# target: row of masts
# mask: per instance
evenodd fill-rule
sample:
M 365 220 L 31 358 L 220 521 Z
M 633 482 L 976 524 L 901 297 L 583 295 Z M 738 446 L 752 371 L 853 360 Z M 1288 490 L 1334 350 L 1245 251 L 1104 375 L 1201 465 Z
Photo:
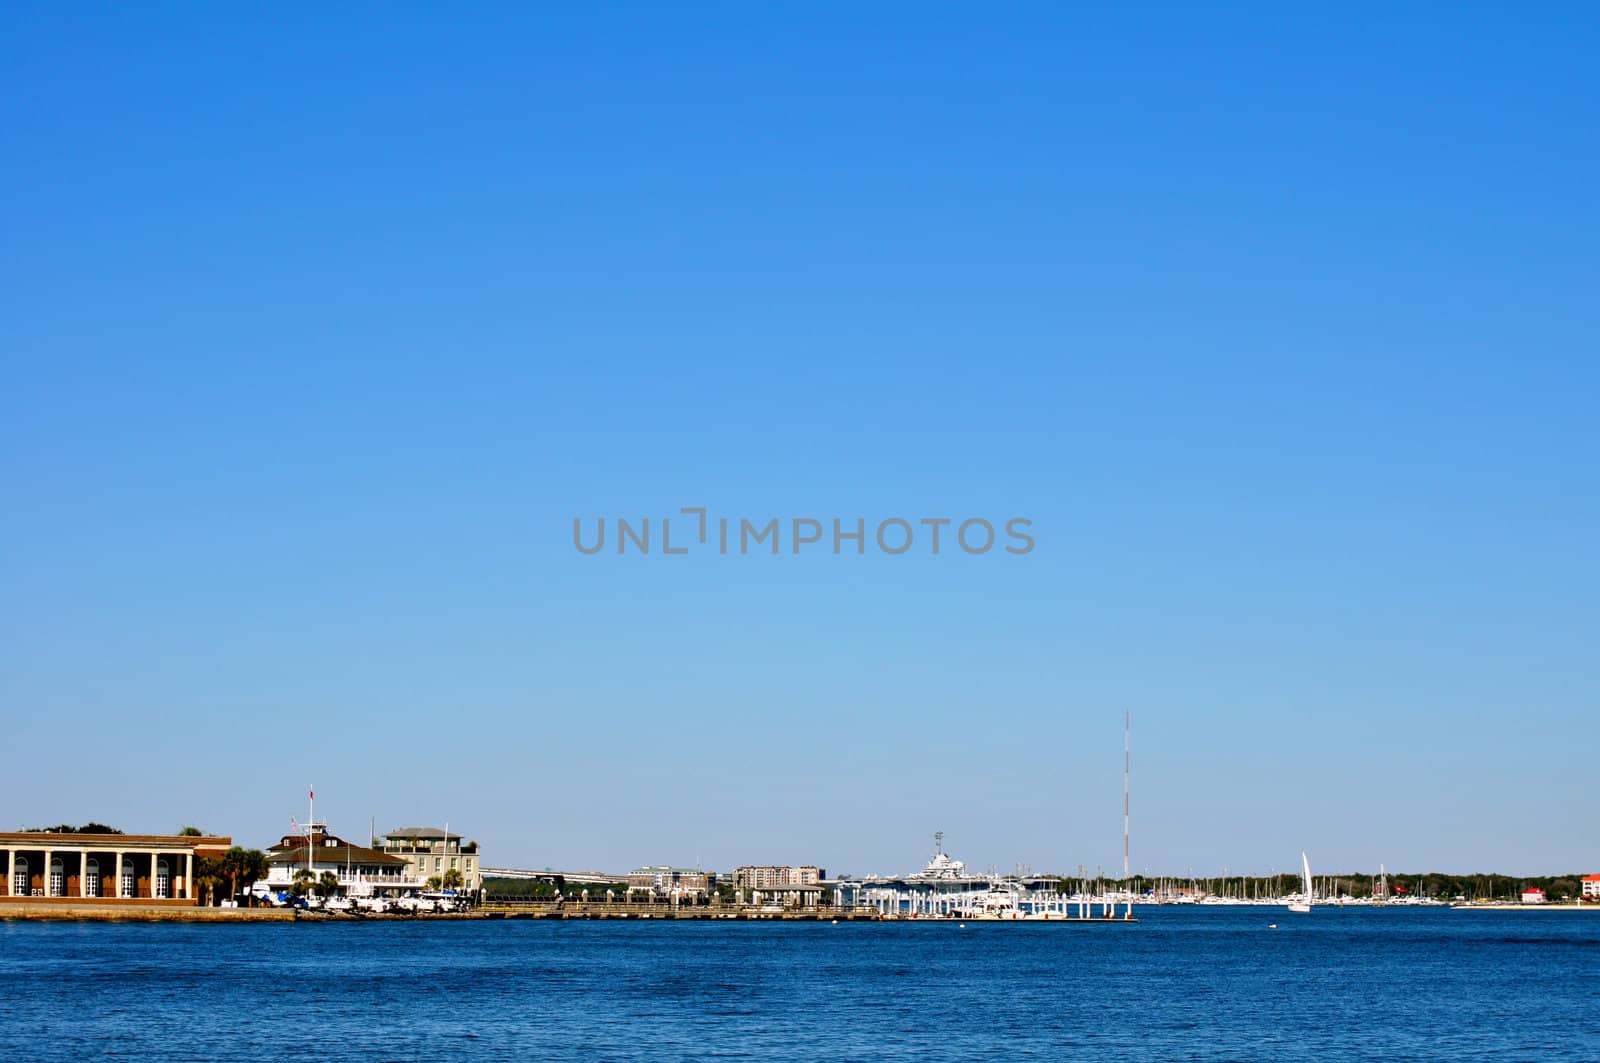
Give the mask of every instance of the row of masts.
M 1118 918 L 1118 907 L 1125 908 L 1124 920 L 1132 917 L 1133 896 L 1125 894 L 1093 891 L 1090 882 L 1082 882 L 1075 892 L 1031 891 L 1014 884 L 998 882 L 985 888 L 956 891 L 933 891 L 897 886 L 863 886 L 853 891 L 848 906 L 873 908 L 882 918 L 922 919 L 1041 918 L 1085 920 Z

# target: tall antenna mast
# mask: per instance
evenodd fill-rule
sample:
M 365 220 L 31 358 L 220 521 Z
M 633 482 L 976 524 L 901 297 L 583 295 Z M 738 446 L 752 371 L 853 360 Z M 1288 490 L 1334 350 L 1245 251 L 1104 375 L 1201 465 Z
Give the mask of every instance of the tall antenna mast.
M 1123 878 L 1125 884 L 1130 877 L 1130 805 L 1131 753 L 1131 713 L 1125 710 L 1124 777 L 1124 833 Z

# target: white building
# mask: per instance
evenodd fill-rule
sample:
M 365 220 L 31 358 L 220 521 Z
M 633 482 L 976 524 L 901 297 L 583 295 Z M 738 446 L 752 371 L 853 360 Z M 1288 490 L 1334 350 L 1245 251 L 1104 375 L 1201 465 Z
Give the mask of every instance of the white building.
M 317 882 L 325 872 L 334 874 L 342 894 L 353 897 L 400 896 L 416 893 L 424 888 L 424 880 L 410 872 L 404 860 L 372 848 L 357 846 L 327 832 L 326 824 L 310 824 L 307 834 L 285 836 L 267 851 L 268 877 L 256 886 L 264 892 L 288 893 L 307 870 Z

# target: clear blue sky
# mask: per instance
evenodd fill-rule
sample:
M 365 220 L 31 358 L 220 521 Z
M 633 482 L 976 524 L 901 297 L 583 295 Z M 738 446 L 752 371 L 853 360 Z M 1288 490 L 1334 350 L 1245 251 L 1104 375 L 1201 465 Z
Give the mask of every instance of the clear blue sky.
M 635 863 L 817 862 L 841 872 L 905 871 L 925 860 L 936 828 L 969 864 L 1120 865 L 1121 713 L 1135 719 L 1134 866 L 1166 872 L 1285 868 L 1307 847 L 1319 869 L 1600 870 L 1595 804 L 1600 510 L 1597 19 L 1587 4 L 1382 10 L 1153 6 L 1123 15 L 1056 7 L 598 8 L 582 13 L 274 10 L 7 8 L 0 52 L 0 702 L 7 745 L 0 828 L 96 818 L 141 831 L 197 823 L 259 845 L 285 832 L 311 781 L 336 832 L 445 820 L 483 841 L 490 862 L 623 869 Z M 570 543 L 573 516 L 654 518 L 693 504 L 732 516 L 1030 517 L 1038 546 L 1030 556 L 580 557 Z

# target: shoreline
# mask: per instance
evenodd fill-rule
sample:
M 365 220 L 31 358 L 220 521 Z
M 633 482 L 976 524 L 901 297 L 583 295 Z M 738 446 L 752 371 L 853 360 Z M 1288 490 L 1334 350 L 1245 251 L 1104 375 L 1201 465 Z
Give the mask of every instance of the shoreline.
M 0 922 L 11 920 L 43 921 L 240 923 L 245 922 L 288 922 L 294 920 L 294 911 L 287 909 L 263 908 L 231 908 L 188 906 L 70 904 L 53 903 L 46 904 L 11 903 L 0 905 Z
M 1487 903 L 1463 903 L 1449 905 L 1452 911 L 1553 911 L 1557 912 L 1594 911 L 1600 912 L 1600 904 L 1557 903 L 1524 904 L 1513 902 L 1491 902 Z
M 728 909 L 712 907 L 628 906 L 577 903 L 564 905 L 488 906 L 463 912 L 361 914 L 331 913 L 284 908 L 222 908 L 154 905 L 36 904 L 0 904 L 0 921 L 198 923 L 324 923 L 559 920 L 564 921 L 616 921 L 642 923 L 680 922 L 877 923 L 897 922 L 931 924 L 1000 923 L 1039 923 L 1075 925 L 1137 925 L 1138 919 L 1097 917 L 1038 920 L 1020 919 L 886 917 L 869 909 L 805 909 L 779 912 L 759 909 Z
M 489 906 L 465 912 L 424 914 L 396 913 L 353 915 L 302 911 L 288 908 L 223 908 L 155 905 L 37 904 L 0 904 L 0 921 L 194 923 L 316 923 L 563 920 L 596 920 L 638 922 L 721 921 L 824 922 L 956 922 L 961 920 L 892 918 L 861 911 L 816 910 L 784 912 L 701 909 L 625 910 L 599 905 L 503 907 Z M 1449 905 L 1449 911 L 1524 912 L 1600 912 L 1600 904 L 1570 904 L 1469 903 Z M 1015 922 L 1044 922 L 1137 924 L 1138 920 L 1092 918 L 1085 920 L 1019 920 Z M 968 922 L 1013 922 L 1009 920 L 967 919 Z

